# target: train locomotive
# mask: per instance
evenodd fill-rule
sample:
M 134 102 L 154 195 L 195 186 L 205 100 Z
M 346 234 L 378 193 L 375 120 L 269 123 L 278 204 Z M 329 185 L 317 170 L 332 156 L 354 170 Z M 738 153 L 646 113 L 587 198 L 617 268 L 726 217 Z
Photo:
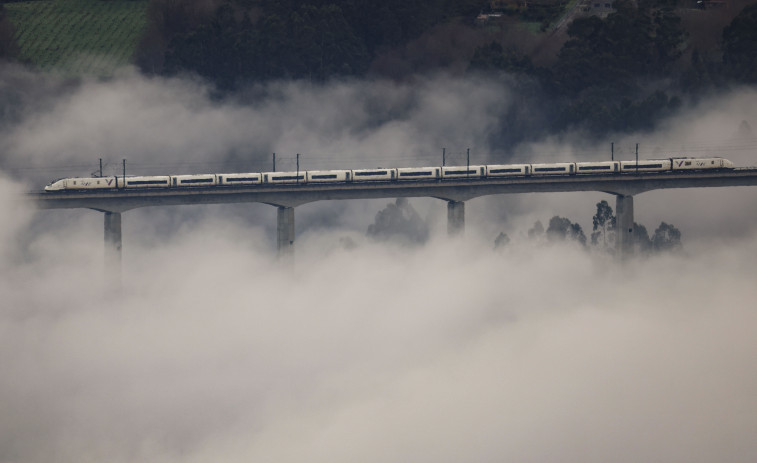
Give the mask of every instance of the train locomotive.
M 285 172 L 197 174 L 189 175 L 133 176 L 116 176 L 81 178 L 64 178 L 53 181 L 44 188 L 47 192 L 64 191 L 106 190 L 164 188 L 240 187 L 244 186 L 290 184 L 389 182 L 418 181 L 434 181 L 518 177 L 562 176 L 697 171 L 734 169 L 734 164 L 727 159 L 716 157 L 703 158 L 672 158 L 632 161 L 567 162 L 540 164 L 516 164 L 399 168 L 387 168 L 344 170 L 328 170 Z

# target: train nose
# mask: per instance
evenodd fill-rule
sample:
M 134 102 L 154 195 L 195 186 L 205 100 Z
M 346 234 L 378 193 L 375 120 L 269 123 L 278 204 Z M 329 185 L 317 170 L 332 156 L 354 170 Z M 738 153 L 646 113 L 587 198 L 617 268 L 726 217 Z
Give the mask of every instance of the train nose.
M 61 190 L 65 188 L 65 180 L 57 180 L 44 187 L 45 192 L 46 191 L 56 191 Z

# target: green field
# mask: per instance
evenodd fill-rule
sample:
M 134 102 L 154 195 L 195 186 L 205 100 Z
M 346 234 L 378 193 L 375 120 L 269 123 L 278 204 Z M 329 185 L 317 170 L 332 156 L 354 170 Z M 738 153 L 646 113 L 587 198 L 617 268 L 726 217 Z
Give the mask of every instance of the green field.
M 16 30 L 15 38 L 20 49 L 20 58 L 41 70 L 59 72 L 65 75 L 85 75 L 108 76 L 117 68 L 131 63 L 139 40 L 146 26 L 147 0 L 35 0 L 22 2 L 6 3 L 5 7 Z

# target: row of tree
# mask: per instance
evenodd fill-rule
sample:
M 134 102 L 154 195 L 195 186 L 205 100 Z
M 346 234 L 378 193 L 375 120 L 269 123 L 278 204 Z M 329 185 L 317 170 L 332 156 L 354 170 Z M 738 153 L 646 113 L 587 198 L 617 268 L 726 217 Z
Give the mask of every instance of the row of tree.
M 169 74 L 184 71 L 194 72 L 227 89 L 246 83 L 276 79 L 304 79 L 320 81 L 335 77 L 365 75 L 371 62 L 381 50 L 404 45 L 430 28 L 452 16 L 464 15 L 472 17 L 489 2 L 478 0 L 384 0 L 379 2 L 363 0 L 216 0 L 215 7 L 208 11 L 205 0 L 188 0 L 184 2 L 169 0 L 152 0 L 149 15 L 151 27 L 140 47 L 137 60 L 145 71 Z
M 460 15 L 470 17 L 489 3 L 479 0 L 385 0 L 381 2 L 362 0 L 216 0 L 210 3 L 202 0 L 152 0 L 149 9 L 150 31 L 141 46 L 140 59 L 145 69 L 169 73 L 184 70 L 194 71 L 215 81 L 227 83 L 285 77 L 321 79 L 342 75 L 362 75 L 378 51 L 405 45 L 433 26 Z M 615 0 L 615 11 L 603 19 L 597 16 L 577 17 L 568 27 L 569 40 L 561 47 L 556 64 L 538 70 L 552 91 L 572 95 L 593 87 L 610 85 L 617 88 L 638 86 L 641 78 L 666 77 L 681 56 L 688 37 L 671 0 Z M 721 78 L 756 83 L 757 4 L 745 8 L 723 31 L 722 60 L 717 71 Z M 511 50 L 488 50 L 484 45 L 469 58 L 474 69 L 497 69 L 528 73 L 536 71 L 527 58 L 514 58 Z M 698 53 L 691 70 L 694 74 L 713 73 L 713 63 L 702 64 Z M 689 85 L 701 85 L 689 77 Z M 156 49 L 164 54 L 156 59 Z
M 615 0 L 615 11 L 603 19 L 597 16 L 579 17 L 571 22 L 567 31 L 569 39 L 561 48 L 553 65 L 536 68 L 528 57 L 496 42 L 477 48 L 471 60 L 471 68 L 486 71 L 499 70 L 533 77 L 544 91 L 551 107 L 548 120 L 539 122 L 551 133 L 570 127 L 581 126 L 595 133 L 651 129 L 658 120 L 671 114 L 679 108 L 682 97 L 697 98 L 710 91 L 736 84 L 757 84 L 757 4 L 746 6 L 722 32 L 722 59 L 705 59 L 698 49 L 691 50 L 689 66 L 682 63 L 683 53 L 692 38 L 686 32 L 672 2 L 665 0 Z
M 600 133 L 651 129 L 657 121 L 678 109 L 683 97 L 695 98 L 717 88 L 737 84 L 757 84 L 757 3 L 745 7 L 723 30 L 720 53 L 689 51 L 696 42 L 685 30 L 675 8 L 676 0 L 615 0 L 614 11 L 606 17 L 576 17 L 567 28 L 568 40 L 564 42 L 553 60 L 538 66 L 531 59 L 502 38 L 476 47 L 460 47 L 461 56 L 438 62 L 469 62 L 468 73 L 505 73 L 519 78 L 506 80 L 508 86 L 516 85 L 515 102 L 511 113 L 502 118 L 502 131 L 493 134 L 490 143 L 506 148 L 519 142 L 577 127 Z M 188 72 L 198 74 L 227 92 L 251 83 L 279 79 L 302 79 L 321 82 L 333 78 L 368 75 L 372 69 L 390 66 L 380 59 L 392 50 L 408 49 L 407 45 L 434 27 L 455 20 L 480 42 L 487 30 L 473 28 L 472 17 L 489 6 L 488 0 L 195 0 L 149 0 L 149 26 L 137 51 L 136 62 L 144 72 L 166 75 Z M 18 52 L 9 22 L 0 5 L 0 56 L 11 57 Z M 404 77 L 400 71 L 392 72 L 393 77 Z M 553 36 L 545 34 L 542 39 L 549 41 Z M 470 24 L 458 19 L 471 18 Z
M 757 3 L 747 7 L 722 31 L 722 59 L 707 61 L 697 49 L 690 54 L 691 65 L 682 66 L 682 54 L 690 40 L 675 9 L 675 0 L 615 0 L 614 11 L 605 18 L 593 16 L 575 18 L 567 28 L 568 37 L 553 62 L 535 67 L 530 57 L 497 40 L 475 48 L 471 55 L 461 58 L 470 62 L 469 72 L 504 73 L 519 76 L 519 100 L 494 142 L 502 146 L 579 126 L 597 133 L 651 129 L 658 120 L 678 110 L 682 96 L 696 97 L 711 89 L 736 83 L 757 84 Z M 217 84 L 222 89 L 233 89 L 243 84 L 274 79 L 303 79 L 320 82 L 336 77 L 365 76 L 380 54 L 404 46 L 431 28 L 457 16 L 472 17 L 490 2 L 477 0 L 386 0 L 379 2 L 363 0 L 215 0 L 209 9 L 207 0 L 151 0 L 150 29 L 140 47 L 138 61 L 143 70 L 167 75 L 191 71 Z M 543 113 L 537 119 L 525 119 L 518 113 L 529 113 L 528 108 L 541 108 Z
M 651 238 L 645 226 L 634 222 L 633 227 L 633 244 L 636 250 L 643 253 L 667 251 L 679 251 L 682 247 L 680 231 L 673 225 L 663 222 L 658 226 Z M 607 201 L 603 200 L 596 205 L 597 209 L 596 213 L 593 217 L 593 230 L 591 236 L 591 244 L 606 249 L 614 249 L 618 231 L 615 216 L 612 208 Z
M 589 243 L 581 226 L 567 218 L 556 216 L 552 216 L 546 229 L 539 220 L 527 233 L 530 240 L 545 240 L 549 242 L 574 242 L 583 247 L 591 247 L 609 253 L 614 253 L 617 236 L 616 217 L 611 206 L 603 200 L 596 205 L 597 209 L 593 219 L 593 227 Z M 665 222 L 660 223 L 651 238 L 645 226 L 635 222 L 632 235 L 634 251 L 639 254 L 679 251 L 682 249 L 681 232 L 674 226 Z M 495 241 L 495 248 L 501 247 L 511 242 L 505 233 L 501 233 Z
M 603 200 L 596 204 L 596 212 L 593 218 L 593 229 L 588 241 L 581 226 L 567 218 L 557 216 L 551 217 L 546 230 L 540 220 L 536 222 L 526 235 L 533 241 L 543 241 L 551 243 L 572 242 L 586 248 L 590 247 L 603 252 L 614 253 L 617 234 L 616 219 L 612 208 L 607 201 Z M 408 245 L 418 245 L 427 242 L 430 236 L 430 227 L 405 198 L 398 198 L 394 203 L 390 203 L 376 214 L 375 221 L 367 228 L 367 236 L 378 241 L 390 241 Z M 633 240 L 634 250 L 637 254 L 645 254 L 680 251 L 682 247 L 680 231 L 672 225 L 662 221 L 651 237 L 643 225 L 634 222 Z M 494 244 L 496 248 L 502 248 L 510 243 L 510 238 L 503 232 L 496 237 Z

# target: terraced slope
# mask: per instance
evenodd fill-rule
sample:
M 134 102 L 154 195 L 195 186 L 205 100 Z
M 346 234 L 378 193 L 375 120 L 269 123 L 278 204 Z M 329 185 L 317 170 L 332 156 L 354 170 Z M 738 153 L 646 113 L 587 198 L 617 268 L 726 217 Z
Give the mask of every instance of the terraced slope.
M 131 62 L 137 44 L 146 24 L 147 0 L 32 0 L 5 4 L 10 19 L 16 29 L 15 38 L 20 49 L 20 58 L 43 70 L 59 72 L 66 75 L 109 75 L 117 68 Z

